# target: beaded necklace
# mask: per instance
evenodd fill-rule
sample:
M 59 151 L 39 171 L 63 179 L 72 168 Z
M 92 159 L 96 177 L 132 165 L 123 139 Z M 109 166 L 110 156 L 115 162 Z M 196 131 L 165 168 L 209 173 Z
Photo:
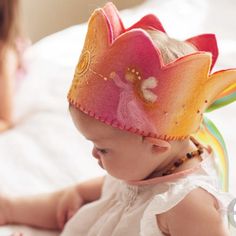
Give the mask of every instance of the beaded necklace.
M 162 172 L 162 176 L 164 176 L 172 174 L 174 170 L 175 170 L 184 163 L 189 160 L 197 157 L 201 158 L 201 155 L 203 152 L 204 147 L 195 139 L 192 137 L 190 137 L 190 139 L 197 148 L 197 150 L 187 153 L 186 154 L 186 155 L 182 157 L 175 161 L 172 167 L 171 167 L 163 173 Z

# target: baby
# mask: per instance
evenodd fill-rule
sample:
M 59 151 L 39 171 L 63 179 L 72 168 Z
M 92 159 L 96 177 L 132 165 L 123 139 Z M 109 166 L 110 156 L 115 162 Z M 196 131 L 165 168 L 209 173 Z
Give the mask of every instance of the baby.
M 215 37 L 210 34 L 197 36 L 182 42 L 169 38 L 158 19 L 153 15 L 148 15 L 126 30 L 113 3 L 107 3 L 104 8 L 95 10 L 90 19 L 85 43 L 68 97 L 70 113 L 77 129 L 94 144 L 92 152 L 98 163 L 108 174 L 50 194 L 30 197 L 11 198 L 2 196 L 0 200 L 0 224 L 15 223 L 50 229 L 62 229 L 61 236 L 124 236 L 161 236 L 165 235 L 176 236 L 184 235 L 199 236 L 229 236 L 225 211 L 232 197 L 220 189 L 214 148 L 210 146 L 211 142 L 203 144 L 200 138 L 208 134 L 207 123 L 202 113 L 216 108 L 215 101 L 220 106 L 230 102 L 227 96 L 235 92 L 236 78 L 236 70 L 226 70 L 209 75 L 218 53 Z

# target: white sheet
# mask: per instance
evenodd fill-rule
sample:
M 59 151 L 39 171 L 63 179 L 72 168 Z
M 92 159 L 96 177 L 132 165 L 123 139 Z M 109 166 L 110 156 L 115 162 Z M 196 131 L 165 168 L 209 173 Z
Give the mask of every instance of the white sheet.
M 27 53 L 27 57 L 30 62 L 28 75 L 19 90 L 17 96 L 16 115 L 18 122 L 15 128 L 0 135 L 0 180 L 1 192 L 10 193 L 14 195 L 31 194 L 51 191 L 87 178 L 104 173 L 97 166 L 96 161 L 92 160 L 90 152 L 91 144 L 87 143 L 76 131 L 68 114 L 66 96 L 83 43 L 86 30 L 86 24 L 80 24 L 47 37 L 34 45 Z M 122 11 L 122 16 L 127 27 L 144 15 L 152 12 L 158 15 L 167 31 L 172 37 L 183 39 L 199 34 L 209 32 L 216 33 L 219 43 L 220 55 L 215 70 L 227 68 L 236 67 L 236 25 L 235 16 L 236 4 L 234 0 L 223 1 L 209 0 L 150 0 L 135 8 Z M 235 125 L 236 103 L 209 115 L 221 131 L 227 144 L 230 158 L 230 190 L 236 197 L 236 190 L 235 186 L 236 174 L 234 170 L 236 165 L 236 150 L 234 146 L 236 138 Z M 58 233 L 33 229 L 29 227 L 4 226 L 0 228 L 0 235 L 9 235 L 11 231 L 19 229 L 28 236 L 52 236 Z

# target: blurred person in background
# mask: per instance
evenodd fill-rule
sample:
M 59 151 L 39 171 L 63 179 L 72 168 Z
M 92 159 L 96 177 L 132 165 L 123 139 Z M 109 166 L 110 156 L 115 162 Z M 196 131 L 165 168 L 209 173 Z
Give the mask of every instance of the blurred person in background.
M 14 92 L 19 81 L 25 73 L 25 67 L 23 61 L 23 53 L 29 40 L 24 39 L 22 32 L 21 26 L 20 11 L 20 0 L 0 0 L 0 132 L 4 131 L 10 128 L 13 124 L 13 110 Z

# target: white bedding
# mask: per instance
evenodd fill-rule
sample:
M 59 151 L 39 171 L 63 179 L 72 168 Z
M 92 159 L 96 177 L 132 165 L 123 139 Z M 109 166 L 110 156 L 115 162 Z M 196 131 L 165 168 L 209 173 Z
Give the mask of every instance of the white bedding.
M 82 46 L 86 30 L 86 24 L 80 24 L 47 37 L 31 47 L 27 53 L 27 58 L 30 62 L 27 78 L 23 81 L 16 97 L 16 118 L 18 122 L 15 128 L 0 135 L 0 192 L 16 195 L 31 194 L 50 191 L 103 173 L 97 166 L 96 161 L 92 160 L 90 152 L 91 144 L 86 142 L 74 127 L 68 113 L 66 95 L 69 88 Z M 216 33 L 219 43 L 220 55 L 215 70 L 236 67 L 236 23 L 235 18 L 236 4 L 234 0 L 223 1 L 209 0 L 150 0 L 135 8 L 124 10 L 121 14 L 127 27 L 145 14 L 152 12 L 158 15 L 167 31 L 172 37 L 183 39 L 202 33 L 212 32 Z M 236 178 L 236 150 L 235 146 L 236 134 L 236 124 L 235 120 L 236 110 L 236 103 L 208 115 L 221 130 L 227 145 L 230 158 L 230 191 L 236 196 L 235 182 Z M 29 236 L 50 236 L 57 235 L 59 233 L 33 229 L 29 227 L 13 226 L 0 227 L 0 236 L 6 236 L 17 229 Z

